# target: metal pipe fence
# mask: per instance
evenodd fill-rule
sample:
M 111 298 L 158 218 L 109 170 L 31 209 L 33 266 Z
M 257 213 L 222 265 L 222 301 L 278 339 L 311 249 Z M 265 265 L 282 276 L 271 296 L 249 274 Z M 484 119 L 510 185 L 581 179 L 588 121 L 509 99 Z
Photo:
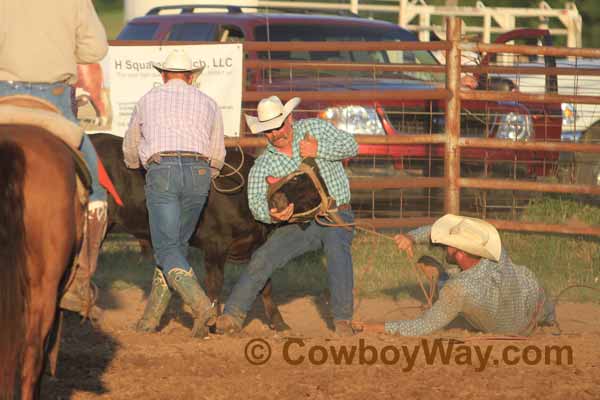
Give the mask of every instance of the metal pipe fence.
M 395 155 L 382 151 L 357 159 L 357 163 L 368 167 L 372 174 L 362 175 L 349 171 L 352 191 L 359 191 L 371 208 L 360 215 L 359 221 L 380 228 L 412 227 L 431 222 L 442 213 L 470 213 L 469 205 L 461 204 L 463 197 L 483 210 L 479 214 L 492 222 L 500 229 L 600 236 L 600 227 L 531 223 L 518 220 L 517 210 L 524 209 L 532 193 L 563 193 L 600 196 L 600 184 L 567 184 L 563 182 L 521 179 L 522 171 L 538 170 L 538 178 L 556 176 L 561 168 L 561 157 L 566 153 L 600 155 L 600 138 L 582 143 L 564 142 L 553 133 L 564 124 L 560 107 L 566 103 L 595 105 L 600 103 L 600 96 L 593 94 L 563 94 L 558 90 L 527 93 L 518 90 L 504 91 L 488 87 L 484 90 L 467 90 L 462 84 L 463 74 L 542 75 L 548 83 L 548 76 L 600 77 L 600 68 L 584 68 L 492 65 L 461 66 L 461 51 L 539 56 L 588 57 L 600 58 L 600 50 L 497 44 L 468 43 L 461 41 L 461 21 L 451 17 L 447 22 L 446 41 L 432 43 L 406 42 L 396 43 L 324 42 L 245 42 L 244 47 L 246 53 L 260 52 L 261 57 L 246 60 L 244 70 L 243 109 L 253 112 L 257 101 L 267 96 L 276 95 L 285 100 L 298 96 L 315 107 L 298 108 L 297 114 L 315 113 L 325 104 L 372 101 L 387 109 L 384 123 L 394 123 L 404 128 L 393 135 L 356 135 L 359 146 L 394 146 L 400 149 Z M 377 51 L 445 51 L 446 65 L 418 65 L 414 64 L 292 60 L 270 57 L 278 52 Z M 403 90 L 358 90 L 339 87 L 334 90 L 327 86 L 329 73 L 335 73 L 338 78 L 347 72 L 349 85 L 361 78 L 418 73 L 443 75 L 445 80 L 438 80 L 427 89 Z M 542 133 L 529 141 L 494 139 L 498 119 L 506 116 L 505 103 L 518 106 L 525 104 L 531 109 L 531 124 Z M 501 207 L 490 193 L 497 191 L 505 194 L 512 208 L 509 219 L 494 219 L 495 209 Z M 239 138 L 227 138 L 226 145 L 258 148 L 265 146 L 265 138 L 243 135 Z M 419 164 L 424 172 L 420 175 L 405 173 L 407 165 Z M 465 164 L 479 163 L 479 174 L 474 176 L 465 171 Z M 271 84 L 273 73 L 288 78 L 287 85 Z M 498 166 L 508 171 L 509 179 L 499 179 L 493 175 Z M 314 83 L 314 89 L 300 88 L 305 79 Z M 395 109 L 388 104 L 399 100 L 403 103 Z M 390 164 L 396 166 L 390 177 L 386 175 Z M 418 198 L 410 191 L 419 189 L 421 194 Z M 383 202 L 386 206 L 385 211 L 376 209 Z M 473 111 L 471 104 L 482 104 Z M 473 122 L 473 127 L 466 124 L 466 118 Z M 427 206 L 420 209 L 414 203 Z

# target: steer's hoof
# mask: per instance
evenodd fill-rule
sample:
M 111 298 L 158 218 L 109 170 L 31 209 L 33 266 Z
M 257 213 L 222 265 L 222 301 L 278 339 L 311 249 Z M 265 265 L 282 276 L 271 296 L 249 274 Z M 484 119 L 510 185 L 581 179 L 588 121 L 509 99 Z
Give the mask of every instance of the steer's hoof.
M 277 314 L 273 316 L 269 325 L 270 329 L 280 332 L 287 331 L 291 329 L 290 326 L 287 325 L 283 319 L 280 314 Z

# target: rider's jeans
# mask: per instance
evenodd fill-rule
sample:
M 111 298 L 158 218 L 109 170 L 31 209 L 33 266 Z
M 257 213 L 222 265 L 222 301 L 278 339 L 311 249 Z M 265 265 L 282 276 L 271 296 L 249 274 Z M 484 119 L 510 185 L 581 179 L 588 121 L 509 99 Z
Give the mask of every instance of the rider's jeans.
M 44 99 L 55 105 L 67 119 L 77 124 L 80 124 L 73 112 L 72 105 L 72 101 L 73 87 L 64 83 L 35 83 L 4 81 L 0 81 L 0 97 L 4 96 L 20 94 L 26 94 Z M 85 133 L 83 139 L 80 149 L 89 168 L 92 178 L 92 191 L 90 194 L 90 202 L 97 201 L 106 201 L 107 195 L 105 189 L 99 184 L 98 169 L 98 157 L 94 147 L 87 135 Z

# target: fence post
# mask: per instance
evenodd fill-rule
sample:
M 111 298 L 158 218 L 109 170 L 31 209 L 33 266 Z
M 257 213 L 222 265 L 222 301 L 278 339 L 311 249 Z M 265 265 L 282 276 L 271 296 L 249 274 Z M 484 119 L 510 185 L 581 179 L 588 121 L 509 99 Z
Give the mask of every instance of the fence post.
M 447 51 L 446 64 L 446 86 L 450 93 L 450 97 L 447 104 L 445 118 L 446 124 L 445 128 L 447 139 L 445 150 L 445 177 L 447 181 L 445 195 L 445 213 L 459 214 L 460 210 L 460 190 L 459 186 L 460 170 L 460 149 L 458 144 L 460 135 L 460 109 L 461 105 L 460 96 L 460 81 L 461 53 L 459 48 L 461 31 L 461 20 L 456 17 L 447 18 L 447 26 L 446 39 L 451 43 L 451 48 Z

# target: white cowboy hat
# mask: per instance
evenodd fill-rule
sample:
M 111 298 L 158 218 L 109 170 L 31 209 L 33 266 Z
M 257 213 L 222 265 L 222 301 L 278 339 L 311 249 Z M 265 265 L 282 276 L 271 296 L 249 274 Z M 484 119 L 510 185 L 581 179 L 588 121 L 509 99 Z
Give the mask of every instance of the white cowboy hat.
M 199 67 L 194 67 L 191 59 L 184 50 L 180 49 L 175 49 L 170 52 L 166 58 L 163 63 L 152 62 L 153 67 L 161 73 L 164 71 L 177 72 L 189 72 L 193 73 L 198 74 L 204 69 L 204 64 Z
M 431 239 L 432 243 L 439 243 L 450 246 L 468 253 L 495 261 L 499 261 L 501 250 L 501 242 L 499 234 L 496 228 L 488 222 L 478 219 L 448 214 L 436 220 L 431 229 Z
M 246 121 L 252 133 L 256 134 L 259 133 L 280 127 L 288 116 L 298 105 L 302 100 L 298 97 L 291 98 L 284 106 L 278 96 L 271 96 L 260 101 L 257 107 L 257 113 L 258 117 L 256 117 L 245 114 Z

